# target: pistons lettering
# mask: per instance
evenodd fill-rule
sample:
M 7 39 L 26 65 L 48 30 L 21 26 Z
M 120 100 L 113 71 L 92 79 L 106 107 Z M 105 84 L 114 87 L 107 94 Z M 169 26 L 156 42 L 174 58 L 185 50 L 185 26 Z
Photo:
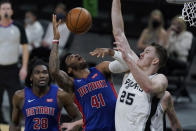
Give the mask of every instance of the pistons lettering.
M 95 90 L 103 88 L 108 87 L 105 80 L 99 80 L 101 81 L 97 81 L 89 83 L 83 86 L 76 90 L 79 92 L 79 93 L 81 97 L 90 92 Z
M 43 106 L 35 106 L 37 107 L 33 107 L 26 109 L 26 113 L 27 117 L 39 114 L 45 114 L 49 115 L 54 116 L 55 108 L 51 107 Z

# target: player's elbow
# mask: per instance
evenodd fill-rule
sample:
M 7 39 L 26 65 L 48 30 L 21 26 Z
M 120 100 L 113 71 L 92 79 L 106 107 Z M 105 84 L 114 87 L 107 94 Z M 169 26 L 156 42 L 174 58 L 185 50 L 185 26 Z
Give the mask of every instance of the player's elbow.
M 143 89 L 146 93 L 155 93 L 156 91 L 156 89 L 152 86 L 154 85 L 148 84 L 150 85 L 146 85 Z

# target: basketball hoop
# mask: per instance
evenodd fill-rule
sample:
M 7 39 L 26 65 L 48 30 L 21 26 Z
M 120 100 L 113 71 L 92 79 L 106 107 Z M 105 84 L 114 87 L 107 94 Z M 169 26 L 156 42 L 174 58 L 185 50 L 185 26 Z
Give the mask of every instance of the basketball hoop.
M 190 27 L 191 26 L 195 26 L 196 28 L 196 2 L 187 2 L 189 3 L 184 3 L 184 6 L 182 10 L 182 17 L 184 21 L 189 22 Z

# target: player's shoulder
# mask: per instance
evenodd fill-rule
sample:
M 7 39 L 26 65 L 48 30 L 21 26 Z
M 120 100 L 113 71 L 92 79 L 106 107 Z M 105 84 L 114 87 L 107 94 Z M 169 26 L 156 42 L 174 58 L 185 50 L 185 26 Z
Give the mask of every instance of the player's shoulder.
M 165 91 L 164 95 L 162 99 L 165 101 L 167 101 L 171 99 L 172 99 L 172 97 L 170 93 L 171 92 Z
M 157 74 L 153 75 L 151 80 L 152 80 L 153 83 L 157 83 L 155 84 L 158 85 L 159 88 L 164 88 L 166 91 L 166 89 L 168 86 L 168 82 L 167 77 L 163 74 Z
M 164 81 L 167 82 L 167 77 L 163 74 L 157 74 L 159 73 L 155 74 L 152 78 L 152 79 L 159 80 L 159 79 Z

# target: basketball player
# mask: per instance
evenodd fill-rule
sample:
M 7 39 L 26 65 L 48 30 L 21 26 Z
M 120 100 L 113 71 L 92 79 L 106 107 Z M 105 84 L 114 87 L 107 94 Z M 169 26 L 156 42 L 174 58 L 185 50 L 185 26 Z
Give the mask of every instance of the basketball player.
M 132 58 L 131 58 L 129 53 L 126 49 L 126 47 L 120 38 L 120 42 L 116 42 L 117 48 L 119 50 L 122 52 L 122 56 L 125 61 L 130 69 L 130 73 L 125 76 L 123 82 L 122 86 L 120 90 L 119 95 L 116 106 L 116 116 L 115 114 L 116 130 L 119 130 L 123 131 L 128 129 L 131 130 L 136 130 L 141 131 L 143 130 L 150 131 L 150 124 L 148 122 L 152 113 L 152 106 L 159 102 L 159 100 L 164 94 L 165 89 L 166 89 L 168 84 L 167 79 L 163 74 L 158 74 L 156 73 L 164 61 L 167 55 L 164 48 L 157 44 L 152 44 L 146 48 L 142 54 L 141 52 L 140 58 L 136 61 Z
M 153 131 L 165 131 L 166 129 L 165 113 L 166 113 L 169 119 L 170 123 L 170 124 L 172 131 L 182 131 L 182 129 L 179 121 L 176 115 L 175 109 L 174 108 L 173 101 L 171 95 L 168 91 L 165 91 L 164 96 L 163 96 L 158 104 L 158 106 L 156 106 L 156 110 L 155 114 L 151 117 L 151 123 L 150 130 Z
M 159 45 L 155 43 L 150 45 L 146 47 L 143 53 L 142 52 L 139 58 L 131 49 L 124 33 L 124 27 L 121 10 L 120 0 L 113 0 L 112 9 L 112 19 L 113 31 L 114 37 L 116 41 L 117 49 L 121 51 L 123 57 L 120 55 L 113 55 L 119 57 L 118 60 L 123 63 L 122 61 L 126 62 L 128 66 L 129 72 L 125 76 L 122 83 L 122 87 L 120 89 L 119 94 L 116 105 L 115 114 L 115 121 L 116 131 L 136 131 L 151 130 L 145 125 L 150 115 L 151 109 L 151 105 L 154 105 L 152 98 L 154 97 L 159 99 L 163 96 L 168 84 L 167 78 L 162 74 L 157 74 L 158 69 L 164 65 L 167 58 L 167 54 L 165 49 Z M 100 56 L 100 54 L 104 55 L 104 50 L 101 54 L 97 49 L 90 54 Z M 126 66 L 123 68 L 127 68 Z M 157 103 L 160 101 L 156 101 Z M 115 66 L 118 67 L 118 65 Z
M 29 69 L 27 77 L 26 82 L 27 87 L 21 90 L 16 91 L 13 97 L 13 103 L 12 122 L 10 126 L 10 131 L 20 131 L 20 116 L 22 112 L 25 117 L 25 131 L 33 131 L 37 130 L 42 131 L 59 131 L 60 129 L 60 113 L 62 108 L 64 107 L 67 111 L 70 116 L 75 120 L 81 119 L 80 118 L 80 113 L 76 106 L 74 104 L 69 94 L 65 92 L 61 89 L 54 85 L 51 85 L 50 82 L 51 81 L 47 64 L 43 62 L 44 61 L 38 59 L 33 63 L 30 65 L 33 66 Z
M 164 66 L 167 60 L 167 53 L 165 49 L 161 46 L 155 43 L 152 44 L 144 49 L 144 52 L 141 53 L 139 59 L 133 50 L 128 50 L 127 46 L 128 42 L 124 33 L 124 26 L 122 17 L 121 6 L 120 0 L 113 0 L 112 7 L 112 17 L 113 33 L 116 41 L 117 48 L 122 54 L 123 59 L 128 65 L 130 71 L 124 78 L 122 86 L 119 92 L 119 96 L 116 104 L 115 117 L 115 125 L 117 131 L 141 131 L 145 130 L 149 131 L 149 125 L 147 125 L 147 122 L 151 113 L 151 106 L 154 104 L 153 97 L 160 99 L 163 96 L 168 84 L 167 78 L 162 74 L 157 74 L 158 69 L 163 66 Z
M 56 22 L 56 17 L 57 16 L 53 15 L 53 23 L 54 39 L 49 61 L 50 72 L 57 83 L 60 87 L 64 87 L 63 89 L 71 93 L 74 93 L 75 97 L 75 101 L 79 108 L 83 116 L 83 123 L 80 119 L 80 123 L 83 127 L 84 131 L 115 131 L 115 125 L 114 121 L 115 109 L 116 99 L 117 95 L 112 83 L 111 73 L 108 67 L 110 63 L 106 61 L 99 64 L 96 67 L 88 69 L 86 61 L 80 55 L 76 54 L 72 54 L 66 55 L 63 59 L 64 71 L 59 69 L 58 46 L 59 38 L 60 40 L 60 35 L 58 29 L 59 22 Z M 74 76 L 72 77 L 69 76 Z

